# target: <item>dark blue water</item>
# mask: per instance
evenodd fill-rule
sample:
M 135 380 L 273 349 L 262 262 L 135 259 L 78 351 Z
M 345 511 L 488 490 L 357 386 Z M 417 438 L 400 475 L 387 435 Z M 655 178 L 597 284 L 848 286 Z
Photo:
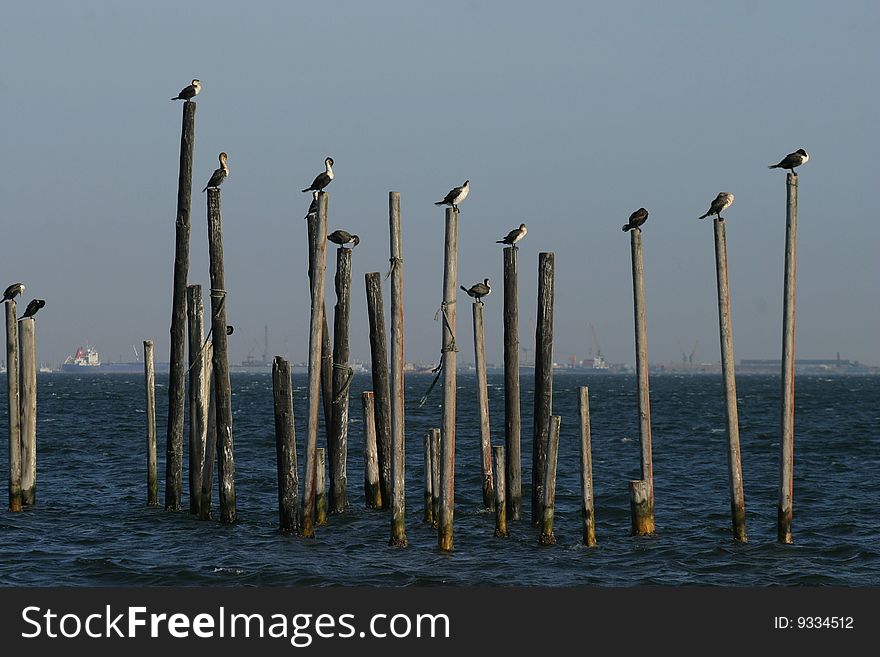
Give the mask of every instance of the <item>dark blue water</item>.
M 655 376 L 651 382 L 657 534 L 651 538 L 630 538 L 627 480 L 639 478 L 639 449 L 635 379 L 626 376 L 555 373 L 554 412 L 562 415 L 554 547 L 538 547 L 536 530 L 525 521 L 510 524 L 510 539 L 494 538 L 494 515 L 481 510 L 478 426 L 472 375 L 460 376 L 456 477 L 455 552 L 439 553 L 435 532 L 422 523 L 422 442 L 425 428 L 440 425 L 439 387 L 424 408 L 416 405 L 431 378 L 420 374 L 407 376 L 407 527 L 409 549 L 389 549 L 389 513 L 363 509 L 360 390 L 369 384 L 369 375 L 358 375 L 353 386 L 348 474 L 351 510 L 318 530 L 316 540 L 306 540 L 278 533 L 273 412 L 270 375 L 232 375 L 239 522 L 233 526 L 198 521 L 186 513 L 146 508 L 144 390 L 141 376 L 39 374 L 38 468 L 37 507 L 16 515 L 0 510 L 0 585 L 433 585 L 623 585 L 652 584 L 767 585 L 771 584 L 880 585 L 880 377 L 797 378 L 793 546 L 780 546 L 775 542 L 778 475 L 779 382 L 775 377 L 741 377 L 738 386 L 749 544 L 734 544 L 730 526 L 723 397 L 720 377 Z M 581 547 L 577 386 L 590 385 L 598 549 Z M 532 377 L 523 375 L 523 482 L 530 482 Z M 489 377 L 493 445 L 503 442 L 503 384 L 500 374 Z M 167 377 L 158 377 L 160 497 L 164 497 L 164 438 Z M 6 506 L 7 465 L 5 380 L 0 376 L 2 507 Z M 305 378 L 294 380 L 300 462 L 305 433 Z M 527 517 L 529 492 L 522 494 Z

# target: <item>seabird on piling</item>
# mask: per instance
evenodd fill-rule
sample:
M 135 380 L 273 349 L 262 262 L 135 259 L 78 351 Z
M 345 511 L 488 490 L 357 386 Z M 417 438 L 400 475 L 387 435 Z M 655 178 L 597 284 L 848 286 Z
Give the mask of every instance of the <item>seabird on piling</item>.
M 711 215 L 716 215 L 719 220 L 723 220 L 720 213 L 730 207 L 734 200 L 734 194 L 727 192 L 720 192 L 712 202 L 708 211 L 698 219 L 702 219 Z
M 798 150 L 785 156 L 778 164 L 767 166 L 771 169 L 776 168 L 781 168 L 790 170 L 793 175 L 797 175 L 795 168 L 809 162 L 809 154 L 803 149 L 798 149 Z
M 172 98 L 172 100 L 176 100 L 181 99 L 187 101 L 198 95 L 201 89 L 201 84 L 199 79 L 193 79 L 192 83 L 179 92 L 177 96 Z
M 456 187 L 449 191 L 443 200 L 435 203 L 435 205 L 447 205 L 453 207 L 457 212 L 458 206 L 467 196 L 469 192 L 469 180 L 466 180 L 462 186 Z
M 336 244 L 342 246 L 352 242 L 352 249 L 359 244 L 359 237 L 344 230 L 336 230 L 328 235 L 327 239 Z
M 327 157 L 325 160 L 325 171 L 316 176 L 310 187 L 302 190 L 302 192 L 315 192 L 323 190 L 334 178 L 334 173 L 331 167 L 334 165 L 334 161 L 332 157 Z
M 46 303 L 45 300 L 39 299 L 34 299 L 29 302 L 24 313 L 19 319 L 22 320 L 34 316 L 40 309 L 44 307 Z
M 317 215 L 318 207 L 318 191 L 312 191 L 312 200 L 309 206 L 305 219 L 309 219 Z
M 476 299 L 476 301 L 482 304 L 482 297 L 487 296 L 491 293 L 491 288 L 488 277 L 481 283 L 476 283 L 468 289 L 463 286 L 459 287 L 470 296 Z
M 519 227 L 510 231 L 503 239 L 496 241 L 496 243 L 501 243 L 507 245 L 513 246 L 514 250 L 519 248 L 515 244 L 525 237 L 528 231 L 525 224 L 523 222 Z
M 631 214 L 627 224 L 623 225 L 622 230 L 625 232 L 635 228 L 640 230 L 640 226 L 646 222 L 649 212 L 644 208 L 640 208 Z
M 25 290 L 25 285 L 19 282 L 13 284 L 6 288 L 2 301 L 4 302 L 9 300 L 13 300 L 15 296 L 22 294 Z
M 203 192 L 210 188 L 218 188 L 229 175 L 229 170 L 227 162 L 227 154 L 222 151 L 219 155 L 220 168 L 216 169 L 213 173 L 206 187 L 202 190 Z

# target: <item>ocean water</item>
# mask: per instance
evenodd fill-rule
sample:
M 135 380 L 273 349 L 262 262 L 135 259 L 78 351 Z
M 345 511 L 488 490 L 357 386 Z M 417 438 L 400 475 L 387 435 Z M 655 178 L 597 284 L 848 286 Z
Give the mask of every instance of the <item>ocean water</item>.
M 775 543 L 778 476 L 779 379 L 767 376 L 740 377 L 738 384 L 748 544 L 733 543 L 730 523 L 723 396 L 720 376 L 653 376 L 651 380 L 656 536 L 645 538 L 629 537 L 628 480 L 640 477 L 636 382 L 631 376 L 557 372 L 554 379 L 554 412 L 562 416 L 555 523 L 556 547 L 538 546 L 538 530 L 528 523 L 533 393 L 532 375 L 522 375 L 523 521 L 511 522 L 509 539 L 494 538 L 494 514 L 481 510 L 478 424 L 473 373 L 459 375 L 454 553 L 440 553 L 435 532 L 423 523 L 422 443 L 425 430 L 440 423 L 440 386 L 422 408 L 417 405 L 432 377 L 407 375 L 407 549 L 389 548 L 390 513 L 364 509 L 360 391 L 370 385 L 370 375 L 357 375 L 352 388 L 348 468 L 349 512 L 332 517 L 310 541 L 278 532 L 274 428 L 270 374 L 232 374 L 238 522 L 233 527 L 147 506 L 143 376 L 38 374 L 38 475 L 36 507 L 15 515 L 5 510 L 7 469 L 5 377 L 0 377 L 2 508 L 0 515 L 0 586 L 313 585 L 423 586 L 428 585 L 721 585 L 879 585 L 880 573 L 880 377 L 800 377 L 796 378 L 794 546 Z M 581 546 L 577 387 L 590 385 L 598 549 Z M 503 378 L 489 374 L 492 444 L 503 444 Z M 164 499 L 164 454 L 168 376 L 157 376 L 160 500 Z M 305 435 L 306 379 L 296 374 L 294 392 L 300 469 Z

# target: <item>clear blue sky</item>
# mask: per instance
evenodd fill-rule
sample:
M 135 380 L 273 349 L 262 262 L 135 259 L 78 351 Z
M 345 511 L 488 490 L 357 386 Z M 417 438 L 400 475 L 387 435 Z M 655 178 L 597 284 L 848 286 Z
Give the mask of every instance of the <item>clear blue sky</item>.
M 765 167 L 801 146 L 813 157 L 801 170 L 797 356 L 802 358 L 842 357 L 880 364 L 876 206 L 878 134 L 877 126 L 880 5 L 874 2 L 415 2 L 87 2 L 7 3 L 0 29 L 2 286 L 21 279 L 29 286 L 25 296 L 46 298 L 38 329 L 39 360 L 55 363 L 87 341 L 109 358 L 128 358 L 145 337 L 156 340 L 158 359 L 167 359 L 181 106 L 169 99 L 196 76 L 205 84 L 198 103 L 194 180 L 201 190 L 221 150 L 228 151 L 231 175 L 222 189 L 229 320 L 237 327 L 230 354 L 235 362 L 259 347 L 268 321 L 272 352 L 304 360 L 307 348 L 308 300 L 304 214 L 309 195 L 300 193 L 332 154 L 337 176 L 330 188 L 330 228 L 345 228 L 363 237 L 354 255 L 353 356 L 368 359 L 362 274 L 388 268 L 387 192 L 401 191 L 404 222 L 408 359 L 436 360 L 441 328 L 432 320 L 442 293 L 443 210 L 431 204 L 468 177 L 472 192 L 461 208 L 460 277 L 466 286 L 488 276 L 498 287 L 487 300 L 488 360 L 501 361 L 501 251 L 493 242 L 524 220 L 530 230 L 520 252 L 522 344 L 532 341 L 538 251 L 556 251 L 556 360 L 589 353 L 588 322 L 595 324 L 606 359 L 633 362 L 629 239 L 619 228 L 639 205 L 652 212 L 644 231 L 650 360 L 677 360 L 698 341 L 697 360 L 719 360 L 712 226 L 696 219 L 721 189 L 737 195 L 727 216 L 736 357 L 780 357 L 785 174 Z M 190 282 L 208 284 L 204 194 L 194 194 Z M 459 332 L 463 359 L 471 360 L 470 311 L 461 294 Z

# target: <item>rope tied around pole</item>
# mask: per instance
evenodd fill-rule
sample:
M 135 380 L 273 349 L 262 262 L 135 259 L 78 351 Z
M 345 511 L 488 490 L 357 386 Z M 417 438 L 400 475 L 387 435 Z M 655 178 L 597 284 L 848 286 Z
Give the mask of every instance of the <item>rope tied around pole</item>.
M 341 403 L 342 399 L 346 396 L 353 381 L 354 374 L 354 370 L 350 365 L 339 363 L 333 363 L 331 358 L 331 364 L 334 369 L 345 370 L 347 371 L 347 377 L 339 393 L 332 401 L 333 406 Z
M 391 275 L 395 269 L 399 266 L 403 264 L 403 258 L 396 257 L 392 257 L 389 259 L 390 265 L 389 269 L 386 274 L 385 279 L 387 280 Z
M 422 407 L 426 402 L 431 392 L 434 388 L 443 370 L 444 360 L 444 354 L 450 352 L 458 352 L 454 334 L 448 319 L 447 311 L 447 307 L 456 303 L 455 299 L 442 302 L 434 317 L 434 321 L 439 321 L 441 314 L 446 328 L 449 332 L 450 336 L 450 340 L 449 345 L 441 347 L 441 354 L 439 363 L 437 367 L 430 371 L 436 374 L 426 393 L 421 397 L 418 407 Z
M 225 303 L 227 293 L 226 290 L 215 288 L 210 288 L 210 296 L 213 298 L 220 298 L 220 302 L 218 305 L 217 309 L 214 313 L 214 317 L 219 317 L 220 312 Z M 213 322 L 198 353 L 192 364 L 186 369 L 188 374 L 203 356 L 213 331 Z

